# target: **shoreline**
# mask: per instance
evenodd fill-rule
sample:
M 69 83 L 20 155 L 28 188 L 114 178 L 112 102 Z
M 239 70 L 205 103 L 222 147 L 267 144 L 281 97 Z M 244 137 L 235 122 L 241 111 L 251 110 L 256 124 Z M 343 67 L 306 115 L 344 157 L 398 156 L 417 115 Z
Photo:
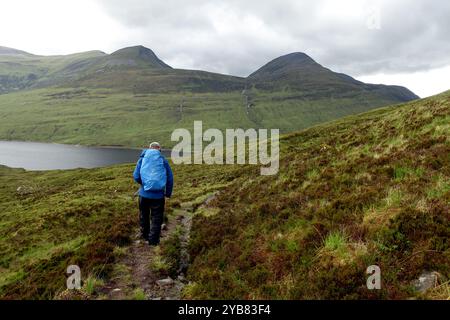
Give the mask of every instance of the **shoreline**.
M 141 150 L 149 148 L 144 146 L 140 147 L 131 146 L 117 145 L 104 145 L 100 144 L 98 145 L 92 144 L 94 145 L 88 144 L 73 144 L 69 143 L 51 142 L 40 141 L 30 140 L 10 140 L 0 139 L 0 144 L 1 142 L 22 143 L 28 143 L 45 144 L 49 144 L 65 146 L 78 147 L 90 148 L 109 149 L 113 149 L 136 150 Z M 172 149 L 162 148 L 161 151 L 164 152 L 171 152 Z

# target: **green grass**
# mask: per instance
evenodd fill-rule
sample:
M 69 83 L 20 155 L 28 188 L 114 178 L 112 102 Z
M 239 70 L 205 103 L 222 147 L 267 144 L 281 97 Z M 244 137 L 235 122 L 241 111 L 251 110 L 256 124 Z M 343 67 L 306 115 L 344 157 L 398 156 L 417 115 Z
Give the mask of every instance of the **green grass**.
M 147 298 L 147 297 L 143 289 L 139 288 L 138 288 L 134 290 L 133 295 L 133 300 L 146 300 Z
M 178 271 L 180 267 L 181 257 L 181 233 L 182 231 L 180 226 L 177 226 L 177 228 L 164 243 L 161 254 L 166 262 L 166 268 L 165 270 L 171 277 L 176 278 Z
M 345 246 L 346 244 L 346 240 L 344 235 L 340 232 L 332 232 L 325 238 L 324 243 L 324 248 L 325 250 L 334 251 L 338 251 L 342 250 Z
M 161 254 L 161 252 L 160 247 L 155 247 L 154 252 L 149 268 L 153 271 L 162 274 L 167 273 L 170 267 L 170 265 Z
M 402 199 L 402 194 L 401 190 L 394 188 L 392 188 L 388 190 L 388 193 L 385 199 L 384 199 L 386 207 L 396 207 L 400 206 Z
M 82 289 L 90 296 L 94 295 L 96 291 L 97 287 L 98 288 L 105 284 L 104 283 L 102 280 L 92 276 L 89 276 L 85 281 Z
M 394 168 L 394 176 L 396 180 L 400 181 L 409 177 L 416 178 L 420 178 L 424 172 L 425 171 L 421 168 L 415 168 L 401 167 L 398 167 Z

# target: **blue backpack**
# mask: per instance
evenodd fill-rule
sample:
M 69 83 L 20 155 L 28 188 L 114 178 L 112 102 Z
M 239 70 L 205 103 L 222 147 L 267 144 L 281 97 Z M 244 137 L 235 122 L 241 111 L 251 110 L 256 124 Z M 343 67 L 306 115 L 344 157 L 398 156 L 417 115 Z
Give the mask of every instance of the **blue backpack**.
M 143 187 L 145 191 L 163 191 L 165 188 L 167 179 L 165 166 L 164 165 L 164 158 L 158 150 L 152 149 L 146 150 L 141 163 L 140 174 Z

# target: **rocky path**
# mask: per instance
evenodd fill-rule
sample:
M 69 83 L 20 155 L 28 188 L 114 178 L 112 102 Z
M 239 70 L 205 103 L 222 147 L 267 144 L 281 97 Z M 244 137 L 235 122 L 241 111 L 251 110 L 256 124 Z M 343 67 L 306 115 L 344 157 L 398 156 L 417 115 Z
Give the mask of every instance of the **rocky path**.
M 185 276 L 189 262 L 189 256 L 187 248 L 189 239 L 192 215 L 192 208 L 189 203 L 185 203 L 171 213 L 168 221 L 162 231 L 161 241 L 161 245 L 156 247 L 150 247 L 146 242 L 141 240 L 137 228 L 133 243 L 128 247 L 122 249 L 125 252 L 120 253 L 110 280 L 99 290 L 102 294 L 103 298 L 115 300 L 130 299 L 146 299 L 163 300 L 180 299 L 182 290 L 187 283 Z M 157 270 L 159 266 L 164 264 L 164 258 L 161 254 L 161 248 L 174 232 L 178 232 L 180 241 L 180 260 L 176 277 L 172 278 L 165 276 Z

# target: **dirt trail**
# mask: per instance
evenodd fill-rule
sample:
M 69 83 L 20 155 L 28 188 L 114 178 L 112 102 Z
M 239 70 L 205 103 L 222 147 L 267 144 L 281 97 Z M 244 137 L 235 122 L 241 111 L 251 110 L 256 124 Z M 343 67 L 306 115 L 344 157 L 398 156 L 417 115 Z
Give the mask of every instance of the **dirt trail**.
M 185 276 L 189 262 L 188 246 L 192 217 L 192 206 L 188 203 L 183 203 L 180 208 L 175 208 L 171 214 L 165 228 L 162 230 L 161 241 L 161 245 L 156 247 L 151 247 L 144 241 L 140 239 L 139 231 L 137 228 L 132 244 L 128 247 L 124 248 L 124 253 L 119 257 L 112 275 L 110 281 L 99 290 L 104 298 L 116 300 L 121 299 L 142 299 L 168 300 L 181 298 L 181 293 L 183 288 L 187 283 Z M 164 246 L 164 242 L 175 232 L 180 232 L 179 236 L 180 240 L 180 262 L 175 279 L 162 275 L 154 266 L 161 262 L 160 248 Z

